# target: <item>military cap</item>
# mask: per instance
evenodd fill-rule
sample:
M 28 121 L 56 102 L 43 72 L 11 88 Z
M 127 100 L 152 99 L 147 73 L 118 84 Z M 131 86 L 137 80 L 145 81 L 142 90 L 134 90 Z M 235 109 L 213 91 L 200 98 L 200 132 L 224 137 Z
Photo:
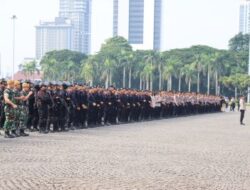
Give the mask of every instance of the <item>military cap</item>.
M 14 82 L 15 87 L 16 85 L 20 85 L 22 83 L 20 81 L 16 80 Z
M 8 80 L 7 83 L 9 85 L 14 85 L 14 80 Z
M 29 87 L 31 85 L 28 83 L 24 82 L 23 84 L 22 82 L 22 87 Z

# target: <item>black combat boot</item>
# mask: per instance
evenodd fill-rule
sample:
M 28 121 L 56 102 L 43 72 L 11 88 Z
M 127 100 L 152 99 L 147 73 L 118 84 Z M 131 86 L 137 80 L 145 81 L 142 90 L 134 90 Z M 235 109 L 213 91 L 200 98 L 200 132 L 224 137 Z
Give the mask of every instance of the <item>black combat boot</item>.
M 13 135 L 8 132 L 10 131 L 5 131 L 5 136 L 3 137 L 8 138 L 15 138 L 15 136 L 13 136 Z
M 21 137 L 20 136 L 16 131 L 17 130 L 12 130 L 11 132 L 13 136 L 17 137 Z
M 24 136 L 29 136 L 29 134 L 25 133 L 24 129 L 20 129 L 20 136 L 26 137 Z

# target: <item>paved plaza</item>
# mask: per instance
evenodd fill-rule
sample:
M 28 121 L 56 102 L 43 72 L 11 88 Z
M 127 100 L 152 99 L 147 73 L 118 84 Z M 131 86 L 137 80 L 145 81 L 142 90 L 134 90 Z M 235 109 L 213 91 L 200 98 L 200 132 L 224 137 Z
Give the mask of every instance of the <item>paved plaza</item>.
M 247 126 L 239 126 L 239 112 L 235 113 L 224 113 L 177 118 L 140 123 L 92 128 L 72 131 L 65 133 L 51 133 L 47 135 L 41 135 L 37 133 L 30 133 L 30 137 L 13 139 L 5 139 L 0 135 L 0 190 L 35 190 L 39 189 L 44 190 L 71 190 L 98 189 L 103 190 L 108 189 L 121 190 L 125 189 L 132 190 L 140 189 L 165 190 L 207 190 L 218 190 L 222 189 L 231 190 L 250 190 L 250 119 L 246 118 Z

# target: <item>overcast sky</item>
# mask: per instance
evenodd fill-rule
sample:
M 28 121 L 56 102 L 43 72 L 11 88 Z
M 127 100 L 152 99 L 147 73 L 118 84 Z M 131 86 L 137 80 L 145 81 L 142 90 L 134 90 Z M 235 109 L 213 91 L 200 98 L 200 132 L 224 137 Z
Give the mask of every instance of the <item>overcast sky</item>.
M 239 0 L 167 0 L 168 4 L 167 11 L 168 19 L 166 24 L 168 28 L 168 40 L 167 49 L 190 47 L 190 46 L 199 44 L 208 45 L 216 48 L 225 49 L 227 48 L 229 39 L 238 33 L 239 17 Z M 16 28 L 16 59 L 15 64 L 17 65 L 26 57 L 35 57 L 35 26 L 39 24 L 39 20 L 53 20 L 54 17 L 58 15 L 59 5 L 59 0 L 0 0 L 0 49 L 2 64 L 2 68 L 6 74 L 12 67 L 12 22 L 10 18 L 13 14 L 17 15 Z M 98 0 L 100 7 L 104 8 L 107 0 Z

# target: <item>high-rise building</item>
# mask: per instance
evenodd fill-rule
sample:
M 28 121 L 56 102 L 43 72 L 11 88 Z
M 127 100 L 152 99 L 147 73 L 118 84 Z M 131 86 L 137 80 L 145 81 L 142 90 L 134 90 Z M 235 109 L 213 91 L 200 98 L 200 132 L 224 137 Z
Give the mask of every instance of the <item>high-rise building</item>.
M 113 11 L 107 11 L 98 9 L 98 0 L 93 0 L 93 18 L 92 23 L 94 26 L 92 30 L 92 53 L 97 52 L 105 39 L 110 38 L 114 36 L 122 36 L 127 39 L 134 49 L 143 49 L 166 50 L 166 18 L 167 14 L 166 7 L 166 0 L 105 0 L 108 7 L 107 9 Z M 99 30 L 97 23 L 103 25 L 104 22 L 106 26 L 104 30 Z M 102 17 L 105 13 L 105 20 L 102 20 Z M 95 36 L 104 36 L 101 38 Z
M 166 7 L 163 7 L 162 0 L 114 0 L 114 4 L 118 4 L 113 8 L 118 9 L 114 11 L 116 18 L 113 19 L 117 21 L 117 29 L 114 24 L 114 30 L 118 31 L 117 35 L 123 36 L 128 39 L 129 43 L 136 49 L 150 49 L 161 50 L 161 39 L 162 31 L 161 29 L 163 24 L 162 17 L 163 9 Z
M 50 51 L 54 50 L 58 50 L 67 49 L 72 50 L 72 25 L 70 20 L 65 18 L 57 17 L 54 22 L 41 22 L 39 26 L 36 26 L 36 57 L 37 59 L 41 59 L 44 54 Z
M 91 26 L 91 10 L 92 0 L 60 0 L 60 7 L 59 16 L 67 18 L 71 20 L 73 26 L 72 35 L 73 37 L 72 42 L 72 46 L 73 50 L 84 53 L 88 54 L 90 51 Z
M 239 32 L 243 33 L 244 34 L 248 34 L 250 31 L 250 0 L 242 0 L 241 4 L 240 5 L 240 15 L 239 28 Z

